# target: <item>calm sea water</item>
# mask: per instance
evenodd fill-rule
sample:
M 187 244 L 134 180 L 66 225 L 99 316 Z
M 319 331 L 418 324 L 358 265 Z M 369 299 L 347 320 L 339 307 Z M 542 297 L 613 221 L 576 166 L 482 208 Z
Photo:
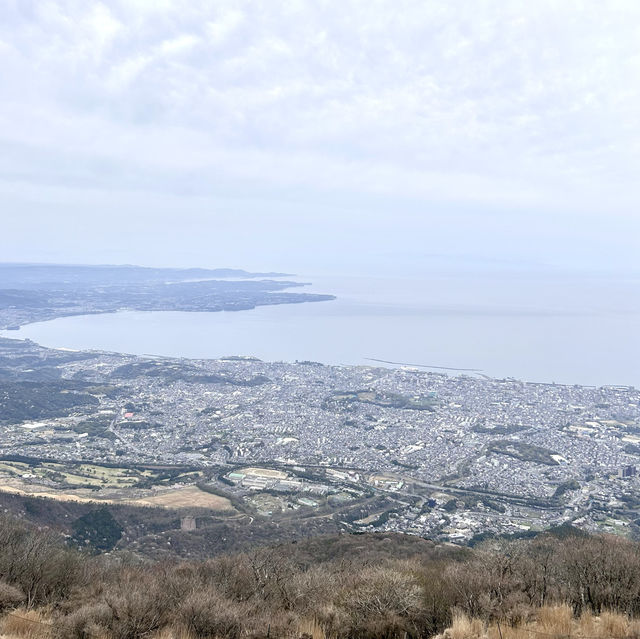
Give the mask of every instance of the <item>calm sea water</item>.
M 270 361 L 312 360 L 333 364 L 372 364 L 369 358 L 394 362 L 465 369 L 481 369 L 485 375 L 536 381 L 587 384 L 622 384 L 640 386 L 640 292 L 637 280 L 529 275 L 435 275 L 418 278 L 350 277 L 331 278 L 311 275 L 297 279 L 314 283 L 306 291 L 338 295 L 336 301 L 261 307 L 249 311 L 212 313 L 156 312 L 131 312 L 71 317 L 24 326 L 20 331 L 3 332 L 6 337 L 29 338 L 45 346 L 196 358 L 213 358 L 229 355 L 249 355 Z

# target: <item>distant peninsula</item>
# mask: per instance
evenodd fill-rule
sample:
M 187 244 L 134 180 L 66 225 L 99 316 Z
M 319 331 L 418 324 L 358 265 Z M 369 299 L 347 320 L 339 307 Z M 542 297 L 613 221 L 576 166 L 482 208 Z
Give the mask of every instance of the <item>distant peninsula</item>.
M 152 268 L 129 265 L 79 265 L 55 264 L 0 263 L 0 329 L 15 330 L 26 324 L 74 315 L 105 313 L 127 310 L 138 311 L 171 311 L 208 312 L 248 310 L 257 306 L 334 300 L 335 296 L 285 291 L 295 287 L 305 287 L 307 283 L 278 279 L 292 275 L 278 272 L 254 273 L 238 269 L 168 268 Z

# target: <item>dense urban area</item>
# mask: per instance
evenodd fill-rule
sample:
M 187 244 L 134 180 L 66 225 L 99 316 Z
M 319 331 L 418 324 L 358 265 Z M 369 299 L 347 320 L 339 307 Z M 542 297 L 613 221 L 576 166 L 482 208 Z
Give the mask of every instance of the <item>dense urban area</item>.
M 630 387 L 581 387 L 424 372 L 408 368 L 338 367 L 311 362 L 267 363 L 254 359 L 192 360 L 48 349 L 27 340 L 0 340 L 0 412 L 3 434 L 0 450 L 0 486 L 9 493 L 90 502 L 204 507 L 254 528 L 262 522 L 316 523 L 320 530 L 400 531 L 442 541 L 471 542 L 491 534 L 526 534 L 567 523 L 586 530 L 636 536 L 640 528 L 640 479 L 635 471 L 640 449 L 640 391 Z M 183 531 L 207 524 L 200 511 L 182 521 Z

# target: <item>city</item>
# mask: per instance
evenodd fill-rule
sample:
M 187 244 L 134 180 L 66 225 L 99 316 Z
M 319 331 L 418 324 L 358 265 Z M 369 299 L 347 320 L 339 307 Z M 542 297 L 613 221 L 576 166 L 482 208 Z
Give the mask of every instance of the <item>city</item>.
M 334 367 L 313 362 L 267 363 L 251 358 L 232 357 L 221 360 L 192 360 L 48 349 L 28 341 L 3 339 L 0 343 L 3 429 L 0 470 L 3 489 L 26 495 L 47 491 L 86 500 L 149 499 L 150 491 L 190 487 L 231 501 L 237 511 L 253 521 L 286 518 L 290 523 L 303 516 L 329 520 L 345 531 L 400 531 L 442 541 L 469 543 L 488 535 L 524 535 L 569 523 L 589 531 L 613 532 L 635 538 L 639 531 L 640 479 L 635 471 L 640 449 L 640 392 L 632 387 L 590 387 L 532 383 L 467 375 L 455 376 L 406 368 Z M 88 482 L 69 470 L 80 463 L 109 468 L 133 469 L 178 468 L 182 474 L 172 483 L 130 483 Z M 19 387 L 32 394 L 39 384 L 48 388 L 45 403 L 20 402 L 6 390 Z M 71 475 L 36 468 L 54 462 Z

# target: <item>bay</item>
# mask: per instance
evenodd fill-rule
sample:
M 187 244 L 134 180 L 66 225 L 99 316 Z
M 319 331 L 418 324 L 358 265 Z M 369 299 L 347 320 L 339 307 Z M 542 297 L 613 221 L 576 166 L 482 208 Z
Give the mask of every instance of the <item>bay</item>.
M 214 358 L 232 355 L 254 356 L 267 361 L 312 361 L 342 365 L 391 365 L 379 361 L 455 369 L 478 369 L 478 373 L 497 378 L 511 377 L 528 381 L 591 385 L 640 385 L 640 298 L 637 279 L 528 273 L 433 274 L 419 276 L 339 276 L 308 275 L 297 279 L 314 283 L 303 290 L 337 295 L 335 301 L 259 307 L 248 311 L 207 313 L 125 311 L 111 314 L 72 316 L 24 326 L 18 331 L 4 331 L 4 337 L 29 338 L 44 346 L 195 358 Z

